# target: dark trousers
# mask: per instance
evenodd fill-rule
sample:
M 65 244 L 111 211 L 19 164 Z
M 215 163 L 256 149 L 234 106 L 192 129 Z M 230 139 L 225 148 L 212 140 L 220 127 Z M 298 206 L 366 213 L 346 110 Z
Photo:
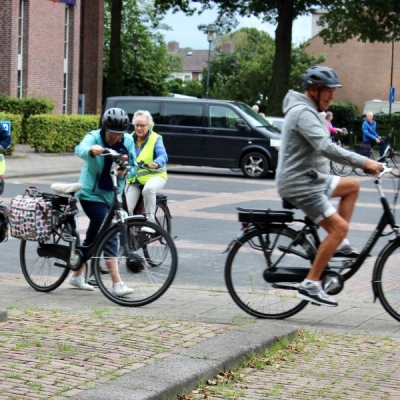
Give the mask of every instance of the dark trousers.
M 379 148 L 380 156 L 382 156 L 384 154 L 386 146 L 386 144 L 385 140 L 381 139 L 380 138 Z M 369 142 L 371 146 L 372 147 L 377 144 L 375 140 L 374 140 L 369 141 Z

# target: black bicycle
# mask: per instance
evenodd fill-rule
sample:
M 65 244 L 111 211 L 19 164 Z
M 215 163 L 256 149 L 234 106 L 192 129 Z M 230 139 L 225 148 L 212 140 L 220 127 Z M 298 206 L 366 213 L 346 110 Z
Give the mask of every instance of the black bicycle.
M 148 221 L 141 215 L 129 217 L 122 205 L 122 196 L 118 193 L 117 176 L 117 169 L 129 168 L 123 156 L 107 148 L 102 155 L 112 159 L 111 176 L 113 183 L 114 200 L 95 240 L 90 246 L 82 246 L 76 229 L 77 199 L 74 194 L 82 187 L 80 183 L 70 184 L 53 184 L 52 189 L 59 194 L 45 193 L 31 193 L 31 195 L 44 197 L 53 202 L 53 225 L 50 239 L 44 242 L 40 242 L 21 240 L 20 251 L 20 263 L 25 278 L 32 288 L 41 292 L 49 292 L 59 287 L 67 277 L 70 271 L 78 270 L 83 263 L 88 263 L 87 268 L 94 272 L 96 282 L 102 293 L 110 300 L 119 305 L 133 307 L 146 305 L 158 299 L 171 285 L 176 274 L 178 263 L 177 251 L 173 240 L 166 230 L 159 225 Z M 119 297 L 112 291 L 112 281 L 107 267 L 117 264 L 122 280 L 135 291 L 126 297 Z M 152 228 L 152 233 L 142 232 L 144 227 Z
M 236 239 L 231 242 L 227 250 L 229 251 L 225 266 L 225 279 L 228 290 L 232 298 L 241 309 L 254 317 L 270 319 L 280 319 L 290 317 L 300 311 L 309 303 L 296 297 L 299 284 L 306 278 L 320 242 L 318 227 L 309 218 L 295 219 L 293 211 L 281 210 L 256 210 L 239 208 L 239 219 L 243 224 L 243 233 Z M 400 278 L 399 271 L 400 249 L 400 229 L 382 189 L 381 177 L 392 170 L 383 164 L 383 170 L 373 179 L 378 191 L 383 209 L 382 215 L 377 225 L 357 258 L 332 258 L 325 270 L 322 279 L 324 290 L 331 295 L 335 295 L 343 290 L 344 282 L 350 278 L 359 270 L 380 237 L 388 235 L 388 242 L 376 259 L 372 279 L 372 285 L 375 301 L 378 297 L 385 310 L 394 318 L 400 322 Z M 285 201 L 284 208 L 295 208 Z M 396 179 L 398 195 L 400 181 Z M 389 233 L 384 233 L 387 226 L 391 229 Z M 298 230 L 295 225 L 300 225 Z
M 335 162 L 336 161 L 330 161 L 330 168 L 332 173 L 338 176 L 344 177 L 350 175 L 353 171 L 353 167 Z M 341 135 L 337 134 L 333 135 L 332 136 L 332 141 L 337 145 L 343 148 L 344 148 L 343 142 L 341 138 Z M 347 136 L 348 132 L 346 128 L 342 128 L 343 134 Z

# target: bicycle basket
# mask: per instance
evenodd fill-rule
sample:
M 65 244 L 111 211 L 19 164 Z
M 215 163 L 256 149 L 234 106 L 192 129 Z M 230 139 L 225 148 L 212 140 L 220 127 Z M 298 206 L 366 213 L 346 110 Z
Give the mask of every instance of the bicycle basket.
M 355 152 L 366 157 L 370 157 L 371 151 L 371 145 L 368 143 L 357 143 L 355 147 Z
M 5 203 L 1 201 L 0 204 L 0 242 L 5 242 L 8 238 L 9 217 L 9 215 L 10 211 L 8 207 Z

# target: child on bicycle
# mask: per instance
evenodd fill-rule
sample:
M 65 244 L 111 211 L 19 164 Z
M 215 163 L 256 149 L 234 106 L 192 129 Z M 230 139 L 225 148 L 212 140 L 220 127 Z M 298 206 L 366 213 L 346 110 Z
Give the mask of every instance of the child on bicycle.
M 110 172 L 113 161 L 100 156 L 105 148 L 110 148 L 120 153 L 128 156 L 129 164 L 133 168 L 128 172 L 120 170 L 118 176 L 118 185 L 122 194 L 126 175 L 130 176 L 135 174 L 136 170 L 134 143 L 130 134 L 126 133 L 129 127 L 129 117 L 124 110 L 117 108 L 112 108 L 105 111 L 102 118 L 102 129 L 92 131 L 86 134 L 81 143 L 76 146 L 75 152 L 84 162 L 79 181 L 84 186 L 77 194 L 83 209 L 90 221 L 83 245 L 89 246 L 95 239 L 108 212 L 113 199 L 113 187 Z M 114 292 L 117 296 L 122 297 L 133 293 L 133 289 L 129 288 L 121 279 L 117 263 L 112 259 L 107 262 L 107 267 L 112 279 Z M 93 286 L 85 282 L 82 275 L 84 271 L 85 264 L 79 270 L 72 273 L 69 279 L 69 284 L 81 290 L 93 290 Z
M 126 200 L 129 214 L 132 215 L 139 199 L 141 192 L 143 196 L 145 212 L 149 221 L 155 222 L 156 198 L 157 193 L 164 187 L 167 180 L 167 175 L 166 166 L 168 159 L 167 153 L 163 143 L 162 137 L 153 131 L 154 123 L 152 116 L 148 111 L 139 110 L 135 112 L 132 122 L 135 128 L 133 135 L 137 160 L 139 167 L 136 176 L 127 179 L 126 183 L 125 192 Z M 153 233 L 151 227 L 143 227 L 142 231 L 149 233 Z M 148 165 L 141 168 L 141 162 Z

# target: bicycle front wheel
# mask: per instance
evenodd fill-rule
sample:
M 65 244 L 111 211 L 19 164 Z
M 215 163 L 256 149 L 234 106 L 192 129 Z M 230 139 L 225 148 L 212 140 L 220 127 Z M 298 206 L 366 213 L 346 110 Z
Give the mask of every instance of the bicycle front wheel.
M 109 229 L 101 240 L 92 259 L 95 277 L 99 288 L 108 299 L 122 306 L 135 307 L 147 305 L 163 295 L 172 283 L 177 271 L 178 261 L 177 251 L 174 242 L 168 232 L 158 225 L 148 221 L 138 220 L 127 220 L 126 225 L 129 232 L 129 243 L 130 257 L 124 254 L 120 238 L 120 228 L 116 225 Z M 114 291 L 112 279 L 112 274 L 102 274 L 101 270 L 111 271 L 117 268 L 122 280 L 128 288 L 134 291 L 122 296 Z M 150 228 L 155 231 L 151 233 L 142 231 L 143 226 Z M 150 251 L 151 247 L 158 247 L 158 251 Z
M 293 241 L 299 233 L 285 226 L 279 227 L 273 227 L 265 226 L 248 232 L 235 241 L 228 255 L 225 266 L 225 279 L 228 290 L 235 303 L 245 312 L 257 318 L 274 319 L 280 319 L 289 317 L 299 312 L 309 303 L 296 297 L 299 283 L 282 282 L 276 283 L 268 283 L 264 278 L 263 273 L 267 268 L 280 267 L 303 267 L 310 268 L 310 261 L 312 257 L 313 247 L 305 238 L 300 240 L 294 246 Z
M 353 169 L 351 166 L 349 166 L 337 163 L 333 161 L 331 161 L 331 169 L 334 174 L 338 176 L 344 177 L 349 175 L 352 173 Z
M 69 248 L 69 243 L 64 242 L 61 237 L 61 231 L 72 232 L 72 228 L 69 226 L 60 225 L 53 231 L 49 240 L 43 243 L 39 243 L 35 241 L 31 241 L 21 240 L 20 249 L 20 263 L 23 274 L 26 280 L 32 288 L 40 292 L 49 292 L 59 287 L 67 277 L 70 270 L 66 262 L 59 258 L 60 252 L 57 245 L 64 246 L 63 249 Z M 73 234 L 77 239 L 79 245 L 79 236 L 75 231 Z
M 400 274 L 399 270 L 400 248 L 400 238 L 387 244 L 379 255 L 376 262 L 373 273 L 373 285 L 375 294 L 377 295 L 383 307 L 392 317 L 398 321 L 400 321 Z

